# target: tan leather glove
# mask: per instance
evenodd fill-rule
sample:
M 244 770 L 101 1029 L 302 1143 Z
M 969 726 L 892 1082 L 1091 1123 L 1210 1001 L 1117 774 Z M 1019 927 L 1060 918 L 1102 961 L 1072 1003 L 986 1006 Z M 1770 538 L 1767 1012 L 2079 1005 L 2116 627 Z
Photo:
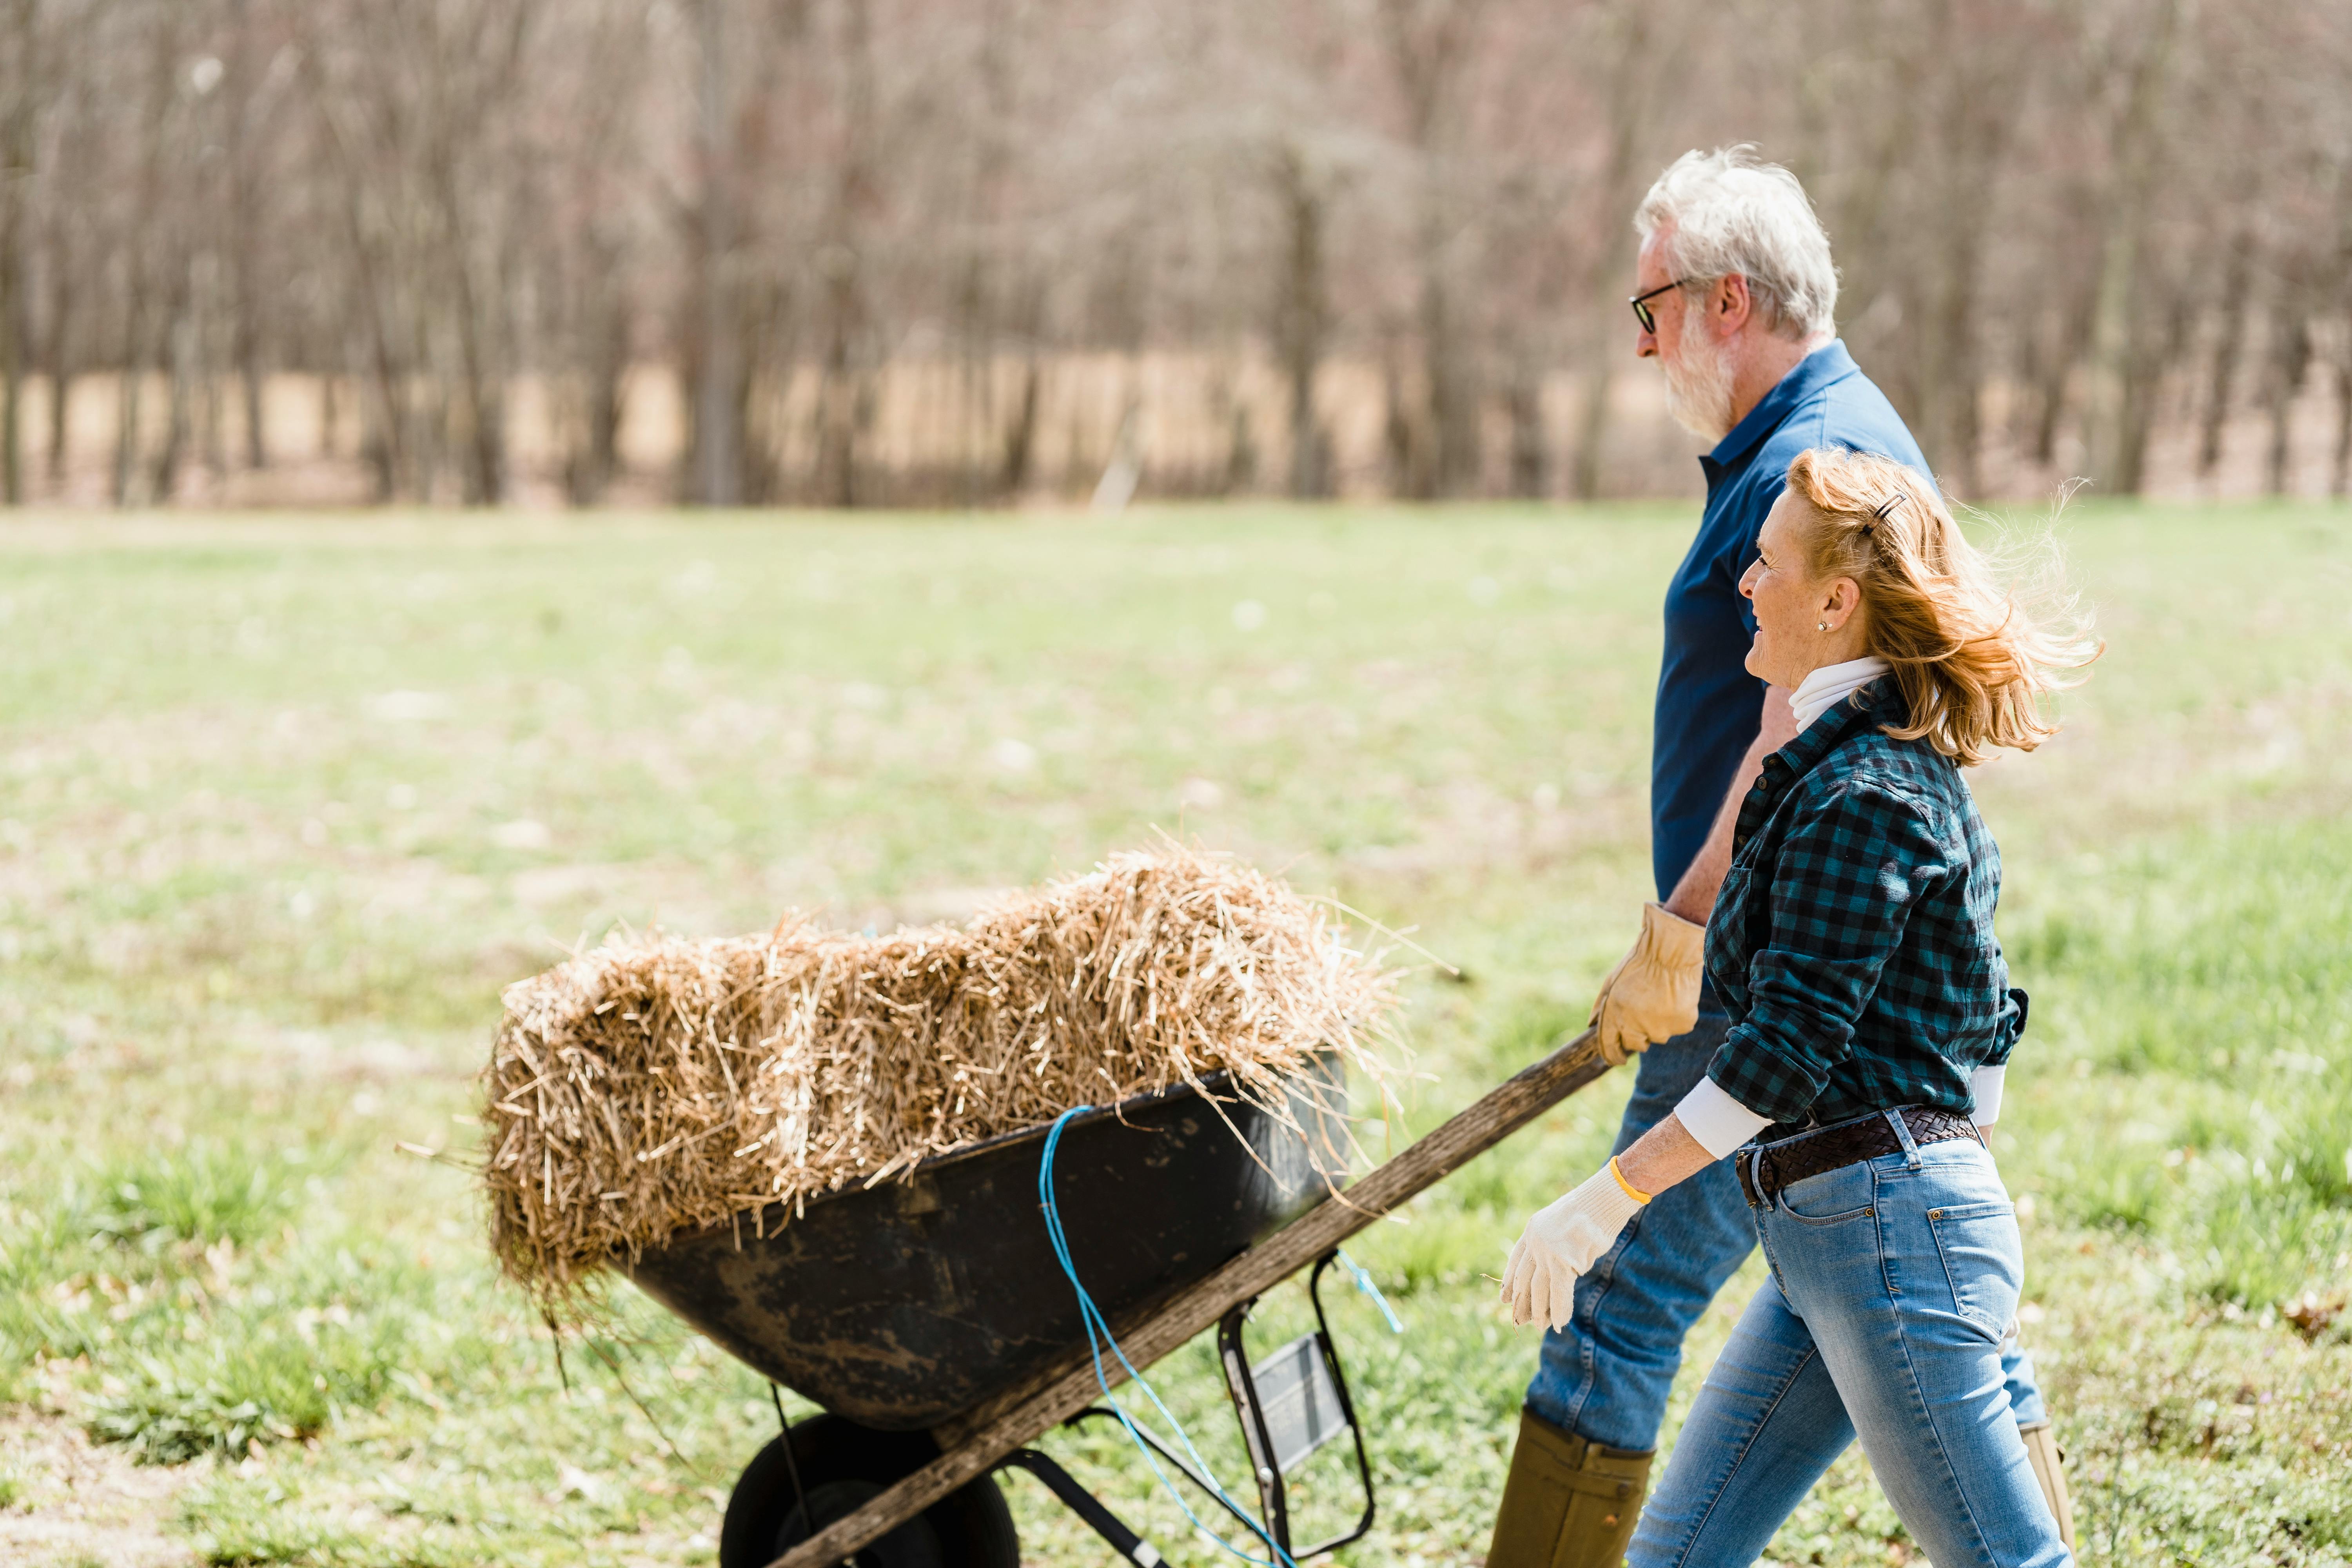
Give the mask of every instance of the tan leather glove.
M 1598 1026 L 1601 1052 L 1611 1066 L 1622 1065 L 1628 1056 L 1691 1030 L 1696 1025 L 1701 980 L 1705 928 L 1674 914 L 1656 902 L 1644 904 L 1642 931 L 1631 951 L 1604 980 L 1588 1022 Z

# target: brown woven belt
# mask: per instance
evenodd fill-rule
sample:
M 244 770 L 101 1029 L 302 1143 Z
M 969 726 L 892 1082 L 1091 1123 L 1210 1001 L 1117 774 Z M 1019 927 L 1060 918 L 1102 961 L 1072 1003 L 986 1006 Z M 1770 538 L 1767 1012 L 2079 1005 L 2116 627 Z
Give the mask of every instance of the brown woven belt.
M 1751 1207 L 1764 1207 L 1786 1185 L 1859 1162 L 1900 1152 L 1903 1146 L 1888 1119 L 1888 1113 L 1874 1113 L 1738 1153 L 1734 1159 L 1744 1193 Z M 1962 1138 L 1983 1139 L 1967 1115 L 1934 1108 L 1906 1107 L 1891 1113 L 1902 1116 L 1916 1146 Z

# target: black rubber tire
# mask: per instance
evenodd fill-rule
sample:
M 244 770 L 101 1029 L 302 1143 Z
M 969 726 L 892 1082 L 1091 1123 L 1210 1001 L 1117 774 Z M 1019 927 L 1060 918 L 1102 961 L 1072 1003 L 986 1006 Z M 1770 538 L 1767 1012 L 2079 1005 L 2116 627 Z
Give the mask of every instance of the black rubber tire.
M 939 1456 L 928 1434 L 878 1432 L 828 1414 L 794 1423 L 790 1433 L 792 1466 L 787 1463 L 784 1436 L 772 1440 L 746 1466 L 727 1504 L 718 1553 L 719 1568 L 761 1568 L 814 1532 L 796 1500 L 792 1473 L 794 1465 L 816 1527 L 834 1521 Z M 856 1568 L 1020 1568 L 1019 1545 L 1009 1509 L 992 1477 L 983 1475 L 856 1554 Z

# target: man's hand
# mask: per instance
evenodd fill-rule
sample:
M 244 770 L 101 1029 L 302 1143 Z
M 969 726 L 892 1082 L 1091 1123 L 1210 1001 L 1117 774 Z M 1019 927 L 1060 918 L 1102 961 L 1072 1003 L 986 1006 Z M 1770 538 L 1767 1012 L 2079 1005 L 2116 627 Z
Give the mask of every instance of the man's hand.
M 1629 952 L 1604 980 L 1588 1021 L 1598 1026 L 1600 1049 L 1610 1065 L 1622 1065 L 1628 1056 L 1691 1030 L 1696 1026 L 1701 981 L 1704 929 L 1654 902 L 1644 905 L 1642 931 Z

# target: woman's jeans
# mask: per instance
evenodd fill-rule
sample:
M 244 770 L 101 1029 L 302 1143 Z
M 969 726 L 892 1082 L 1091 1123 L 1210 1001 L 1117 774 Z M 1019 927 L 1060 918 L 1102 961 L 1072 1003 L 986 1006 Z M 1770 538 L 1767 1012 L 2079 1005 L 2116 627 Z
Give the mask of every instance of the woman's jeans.
M 1577 1284 L 1570 1325 L 1544 1335 L 1539 1366 L 1526 1394 L 1528 1409 L 1558 1428 L 1601 1446 L 1637 1452 L 1654 1448 L 1687 1333 L 1757 1247 L 1757 1229 L 1727 1159 L 1661 1194 L 1630 1223 L 1618 1241 Z M 1731 1027 L 1729 1020 L 1708 995 L 1693 1030 L 1643 1052 L 1612 1153 L 1622 1153 L 1673 1109 L 1696 1084 Z M 2030 1359 L 2013 1340 L 2005 1347 L 2011 1402 L 2021 1425 L 2047 1420 Z
M 1821 1475 L 1858 1435 L 1877 1479 L 1906 1528 L 1937 1568 L 2053 1568 L 2071 1563 L 2030 1466 L 2006 1385 L 2001 1342 L 2017 1307 L 2023 1269 L 2015 1212 L 1989 1154 L 1970 1138 L 1916 1146 L 1898 1125 L 1906 1150 L 1792 1183 L 1752 1214 L 1771 1271 L 1706 1379 L 1677 1440 L 1662 1485 L 1642 1516 L 1627 1561 L 1636 1568 L 1752 1563 Z

